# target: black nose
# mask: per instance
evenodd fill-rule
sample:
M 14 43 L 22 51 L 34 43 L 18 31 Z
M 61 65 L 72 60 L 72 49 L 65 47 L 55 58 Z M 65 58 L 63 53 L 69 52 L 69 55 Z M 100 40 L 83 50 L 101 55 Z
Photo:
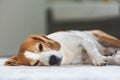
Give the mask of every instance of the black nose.
M 52 65 L 60 65 L 61 61 L 61 58 L 59 58 L 54 55 L 50 56 L 49 60 L 49 64 Z

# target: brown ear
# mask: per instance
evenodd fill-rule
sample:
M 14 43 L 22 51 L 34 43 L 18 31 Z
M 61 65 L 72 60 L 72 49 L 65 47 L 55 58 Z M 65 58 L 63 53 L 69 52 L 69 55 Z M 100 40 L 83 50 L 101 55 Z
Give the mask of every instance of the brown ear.
M 48 44 L 49 47 L 56 50 L 59 50 L 60 48 L 61 47 L 59 43 L 55 41 L 49 41 Z
M 31 37 L 31 38 L 35 40 L 39 40 L 43 42 L 45 42 L 44 38 L 47 36 L 40 34 L 33 34 L 29 36 Z
M 17 60 L 17 58 L 18 57 L 14 56 L 10 58 L 6 61 L 5 62 L 5 66 L 15 66 L 20 65 Z
M 56 41 L 53 40 L 49 38 L 45 35 L 41 35 L 43 34 L 39 35 L 29 35 L 35 40 L 39 40 L 45 43 L 51 48 L 57 50 L 61 49 L 60 48 L 60 44 Z

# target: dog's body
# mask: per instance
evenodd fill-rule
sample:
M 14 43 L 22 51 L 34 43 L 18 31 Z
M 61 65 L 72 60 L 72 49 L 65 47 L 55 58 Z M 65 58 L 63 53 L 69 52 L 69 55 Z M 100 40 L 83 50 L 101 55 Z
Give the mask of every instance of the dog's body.
M 88 55 L 92 57 L 95 57 L 96 59 L 100 58 L 101 59 L 102 57 L 102 62 L 104 62 L 103 56 L 100 55 L 101 52 L 98 52 L 97 49 L 101 49 L 99 50 L 103 51 L 103 47 L 98 43 L 93 35 L 86 32 L 74 31 L 70 31 L 66 32 L 59 32 L 48 35 L 47 37 L 52 39 L 60 43 L 61 47 L 60 51 L 59 49 L 59 54 L 60 52 L 63 56 L 62 63 L 60 64 L 78 64 L 86 62 L 84 61 L 89 61 L 86 63 L 90 63 L 90 59 L 89 59 Z M 100 59 L 99 61 L 101 61 Z M 84 58 L 86 59 L 83 59 Z M 96 66 L 96 63 L 95 64 Z
M 63 56 L 62 63 L 60 64 L 73 64 L 88 63 L 93 63 L 95 65 L 103 65 L 105 64 L 107 59 L 104 55 L 108 55 L 112 53 L 112 51 L 114 52 L 116 51 L 113 51 L 114 47 L 113 49 L 111 48 L 113 50 L 108 50 L 107 51 L 108 47 L 107 48 L 103 46 L 104 45 L 100 43 L 98 38 L 93 35 L 94 34 L 88 31 L 68 31 L 66 32 L 59 32 L 48 35 L 47 37 L 52 39 L 60 43 L 61 47 L 60 51 L 59 49 L 59 54 L 60 52 Z
M 65 31 L 53 33 L 46 36 L 40 35 L 32 35 L 28 38 L 23 43 L 20 48 L 19 54 L 16 56 L 9 59 L 5 64 L 8 65 L 31 65 L 29 66 L 38 65 L 50 65 L 69 64 L 86 64 L 86 63 L 95 65 L 99 66 L 103 65 L 110 64 L 120 65 L 120 55 L 119 50 L 120 46 L 120 42 L 118 39 L 103 32 L 98 30 L 93 30 L 91 31 Z

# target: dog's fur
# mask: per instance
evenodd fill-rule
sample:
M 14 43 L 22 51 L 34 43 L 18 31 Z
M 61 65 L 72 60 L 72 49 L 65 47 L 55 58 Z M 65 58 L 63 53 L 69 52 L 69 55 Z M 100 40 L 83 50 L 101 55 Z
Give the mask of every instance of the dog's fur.
M 108 64 L 120 65 L 120 50 L 119 52 L 120 44 L 120 40 L 102 31 L 98 30 L 92 30 L 88 31 L 65 31 L 57 32 L 47 35 L 31 35 L 24 41 L 20 47 L 19 52 L 18 54 L 8 59 L 5 63 L 5 65 L 10 66 L 24 65 L 31 66 L 36 66 L 41 65 L 39 66 L 47 65 L 51 65 L 70 64 L 92 64 L 96 66 L 100 66 Z

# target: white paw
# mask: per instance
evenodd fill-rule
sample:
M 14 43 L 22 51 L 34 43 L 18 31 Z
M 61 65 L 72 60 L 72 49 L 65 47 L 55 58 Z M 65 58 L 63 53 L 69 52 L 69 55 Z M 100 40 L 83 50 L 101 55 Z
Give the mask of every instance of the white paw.
M 100 57 L 96 57 L 93 59 L 92 60 L 93 65 L 98 66 L 103 66 L 107 65 L 108 62 L 107 61 L 106 57 L 102 56 L 98 56 Z
M 120 65 L 120 52 L 118 55 L 117 53 L 114 57 L 114 62 L 115 64 Z

